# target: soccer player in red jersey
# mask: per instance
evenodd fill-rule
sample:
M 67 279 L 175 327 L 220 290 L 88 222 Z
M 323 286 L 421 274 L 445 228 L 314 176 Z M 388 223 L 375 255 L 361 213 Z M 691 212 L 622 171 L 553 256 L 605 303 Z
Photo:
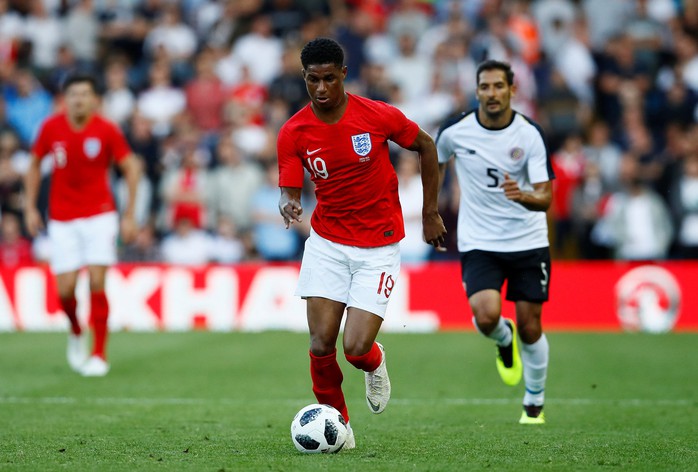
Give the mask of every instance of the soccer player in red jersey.
M 66 111 L 54 115 L 46 119 L 33 146 L 31 164 L 25 179 L 26 198 L 25 221 L 30 235 L 35 236 L 42 228 L 42 217 L 36 206 L 41 177 L 40 165 L 43 158 L 50 156 L 53 161 L 48 214 L 48 234 L 51 245 L 50 266 L 56 277 L 61 306 L 69 319 L 71 331 L 68 341 L 68 361 L 71 368 L 85 376 L 105 376 L 109 369 L 105 354 L 107 335 L 108 302 L 105 292 L 106 268 L 116 262 L 116 243 L 119 230 L 119 221 L 108 180 L 108 171 L 113 161 L 117 164 L 126 179 L 128 190 L 128 203 L 121 221 L 122 240 L 129 241 L 136 233 L 134 210 L 136 189 L 140 174 L 138 162 L 119 129 L 97 113 L 99 97 L 96 79 L 90 75 L 75 73 L 67 78 L 63 86 Z M 93 331 L 93 353 L 88 357 L 85 340 L 76 313 L 75 289 L 79 270 L 86 266 L 88 270 L 90 291 L 90 321 Z
M 347 72 L 342 47 L 331 39 L 319 38 L 306 43 L 301 53 L 302 71 L 311 102 L 287 121 L 279 132 L 277 147 L 281 192 L 279 208 L 287 228 L 302 219 L 301 193 L 305 167 L 315 184 L 317 204 L 311 218 L 311 234 L 306 242 L 296 294 L 307 300 L 307 314 L 310 336 L 310 367 L 313 391 L 319 403 L 329 404 L 340 411 L 348 424 L 349 417 L 341 385 L 343 376 L 336 358 L 336 344 L 345 309 L 347 313 L 342 344 L 347 361 L 365 373 L 367 403 L 372 413 L 381 413 L 390 397 L 390 383 L 385 364 L 385 350 L 375 341 L 400 269 L 399 241 L 404 237 L 404 224 L 398 196 L 398 179 L 389 159 L 388 139 L 419 154 L 423 189 L 423 231 L 425 241 L 439 249 L 443 246 L 446 230 L 437 209 L 438 169 L 436 148 L 432 138 L 393 106 L 346 93 L 343 85 Z M 351 426 L 345 448 L 356 447 Z

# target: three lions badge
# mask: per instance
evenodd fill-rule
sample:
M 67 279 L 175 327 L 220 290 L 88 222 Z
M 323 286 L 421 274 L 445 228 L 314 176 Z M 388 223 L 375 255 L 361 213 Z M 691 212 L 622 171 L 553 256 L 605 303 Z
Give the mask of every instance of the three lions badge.
M 351 137 L 354 150 L 358 155 L 363 157 L 369 154 L 372 148 L 372 145 L 369 132 L 357 135 L 352 135 Z

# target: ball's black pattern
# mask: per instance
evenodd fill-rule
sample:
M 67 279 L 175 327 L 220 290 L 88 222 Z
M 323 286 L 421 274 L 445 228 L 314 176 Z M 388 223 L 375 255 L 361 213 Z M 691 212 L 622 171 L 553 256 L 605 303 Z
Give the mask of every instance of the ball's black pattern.
M 301 417 L 299 421 L 301 426 L 304 426 L 312 421 L 319 416 L 322 410 L 319 408 L 315 408 L 305 412 Z
M 320 443 L 309 436 L 304 434 L 299 434 L 295 436 L 296 441 L 306 449 L 310 451 L 318 449 Z

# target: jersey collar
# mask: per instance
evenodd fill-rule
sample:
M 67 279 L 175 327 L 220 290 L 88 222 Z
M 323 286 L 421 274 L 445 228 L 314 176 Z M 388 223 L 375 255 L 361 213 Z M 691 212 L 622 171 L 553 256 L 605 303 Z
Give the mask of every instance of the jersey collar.
M 503 126 L 498 128 L 493 127 L 489 127 L 485 125 L 480 121 L 478 109 L 475 109 L 475 117 L 479 125 L 483 128 L 487 130 L 493 131 L 497 131 L 505 129 L 510 126 L 513 122 L 517 114 L 516 110 L 512 110 L 512 114 L 511 118 L 509 122 Z

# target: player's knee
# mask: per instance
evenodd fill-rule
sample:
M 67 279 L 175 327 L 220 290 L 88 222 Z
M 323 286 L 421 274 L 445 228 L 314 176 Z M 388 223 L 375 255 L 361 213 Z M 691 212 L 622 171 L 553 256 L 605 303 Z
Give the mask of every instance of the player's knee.
M 542 333 L 542 328 L 540 323 L 534 320 L 528 322 L 518 323 L 518 330 L 519 336 L 522 342 L 526 344 L 533 344 L 541 337 Z
M 370 351 L 373 343 L 368 341 L 364 342 L 359 341 L 349 342 L 349 343 L 345 342 L 343 346 L 345 356 L 355 357 L 362 356 Z
M 484 334 L 487 335 L 493 331 L 497 326 L 499 318 L 499 313 L 488 310 L 474 310 L 473 322 L 476 328 L 479 331 Z
M 321 357 L 329 355 L 333 353 L 336 348 L 334 340 L 320 336 L 312 336 L 310 343 L 310 352 L 315 356 Z

